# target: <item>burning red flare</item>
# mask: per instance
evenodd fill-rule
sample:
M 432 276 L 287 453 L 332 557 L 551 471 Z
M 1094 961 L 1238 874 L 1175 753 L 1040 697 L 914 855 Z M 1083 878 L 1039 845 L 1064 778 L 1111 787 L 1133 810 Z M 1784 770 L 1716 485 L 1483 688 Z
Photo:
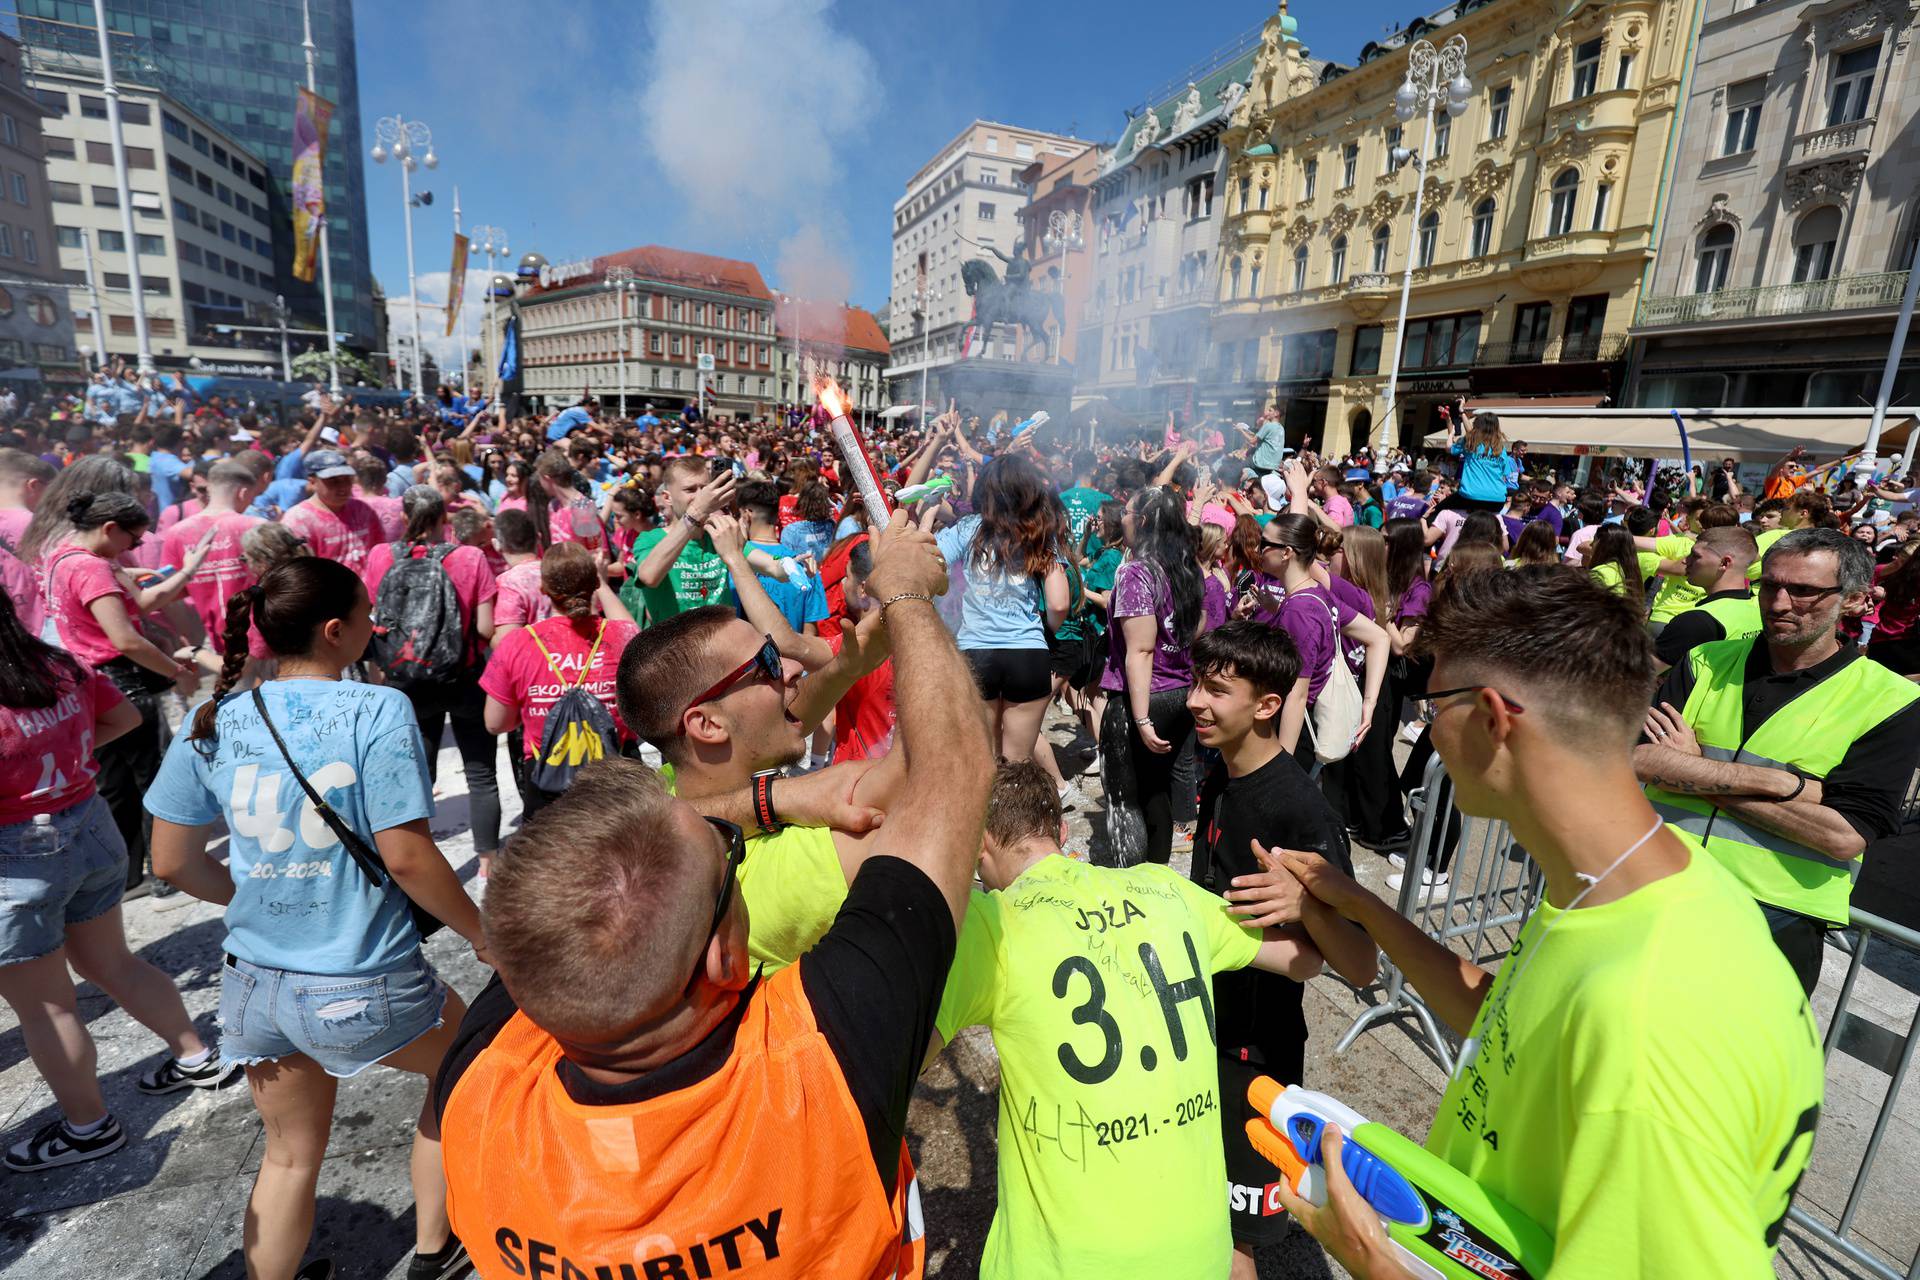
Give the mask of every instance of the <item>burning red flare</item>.
M 817 375 L 813 381 L 813 389 L 818 401 L 832 416 L 843 417 L 849 415 L 849 404 L 834 378 L 824 375 Z

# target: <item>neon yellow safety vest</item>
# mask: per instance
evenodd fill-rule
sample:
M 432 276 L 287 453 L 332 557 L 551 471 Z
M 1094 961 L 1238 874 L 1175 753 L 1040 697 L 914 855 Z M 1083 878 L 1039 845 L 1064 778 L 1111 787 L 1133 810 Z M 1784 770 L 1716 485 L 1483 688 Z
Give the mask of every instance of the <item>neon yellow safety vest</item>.
M 1759 635 L 1763 628 L 1756 595 L 1750 590 L 1745 596 L 1705 601 L 1678 615 L 1696 611 L 1705 613 L 1717 620 L 1724 632 L 1723 639 L 1732 640 L 1750 639 Z
M 1920 697 L 1920 688 L 1875 661 L 1857 659 L 1796 697 L 1742 739 L 1744 669 L 1757 639 L 1730 639 L 1697 645 L 1687 656 L 1696 680 L 1682 713 L 1708 759 L 1792 770 L 1820 780 L 1841 762 L 1854 742 Z M 1667 824 L 1695 837 L 1762 902 L 1840 925 L 1847 922 L 1851 888 L 1861 860 L 1839 860 L 1716 808 L 1710 799 L 1647 786 L 1646 795 Z

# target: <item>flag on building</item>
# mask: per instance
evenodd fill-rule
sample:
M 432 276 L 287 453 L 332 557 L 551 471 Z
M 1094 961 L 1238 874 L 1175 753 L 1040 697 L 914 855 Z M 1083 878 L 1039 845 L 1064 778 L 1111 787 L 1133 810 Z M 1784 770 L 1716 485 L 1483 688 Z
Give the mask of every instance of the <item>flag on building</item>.
M 446 337 L 453 334 L 463 298 L 469 243 L 468 236 L 456 233 L 454 237 L 452 261 L 446 311 Z
M 293 138 L 293 162 L 291 178 L 295 248 L 293 272 L 296 278 L 309 282 L 314 280 L 318 241 L 325 212 L 324 159 L 327 135 L 334 104 L 302 87 L 297 93 Z

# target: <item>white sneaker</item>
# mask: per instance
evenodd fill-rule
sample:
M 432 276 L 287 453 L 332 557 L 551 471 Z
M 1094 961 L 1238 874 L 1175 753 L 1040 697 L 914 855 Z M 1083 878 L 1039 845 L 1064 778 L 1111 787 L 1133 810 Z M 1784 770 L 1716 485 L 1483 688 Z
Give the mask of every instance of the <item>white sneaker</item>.
M 1397 853 L 1392 853 L 1387 856 L 1387 860 L 1392 867 L 1397 871 L 1403 870 L 1406 864 L 1406 859 L 1404 855 Z
M 1403 726 L 1399 733 L 1401 740 L 1411 744 L 1416 743 L 1425 727 L 1424 721 L 1414 720 Z
M 1058 790 L 1058 795 L 1061 808 L 1063 812 L 1074 810 L 1084 804 L 1084 797 L 1076 785 L 1070 782 Z
M 1422 882 L 1419 897 L 1426 898 L 1445 893 L 1449 883 L 1448 876 L 1443 873 L 1437 876 L 1429 870 L 1422 873 Z M 1386 884 L 1391 891 L 1397 893 L 1402 890 L 1405 880 L 1404 873 L 1395 873 L 1387 878 Z

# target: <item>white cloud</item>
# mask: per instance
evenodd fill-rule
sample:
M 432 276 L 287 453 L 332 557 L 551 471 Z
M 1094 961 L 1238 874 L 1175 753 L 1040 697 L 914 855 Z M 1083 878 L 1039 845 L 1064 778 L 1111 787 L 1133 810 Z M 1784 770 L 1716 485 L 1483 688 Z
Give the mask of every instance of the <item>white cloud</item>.
M 446 336 L 445 304 L 452 275 L 447 271 L 422 273 L 416 278 L 420 304 L 419 321 L 423 350 L 431 355 L 445 376 L 461 366 L 461 329 L 457 324 L 453 336 Z M 481 349 L 484 345 L 485 289 L 489 276 L 487 270 L 469 266 L 460 311 L 464 319 L 467 350 Z M 402 281 L 395 296 L 388 296 L 387 305 L 391 346 L 411 337 L 413 320 Z

